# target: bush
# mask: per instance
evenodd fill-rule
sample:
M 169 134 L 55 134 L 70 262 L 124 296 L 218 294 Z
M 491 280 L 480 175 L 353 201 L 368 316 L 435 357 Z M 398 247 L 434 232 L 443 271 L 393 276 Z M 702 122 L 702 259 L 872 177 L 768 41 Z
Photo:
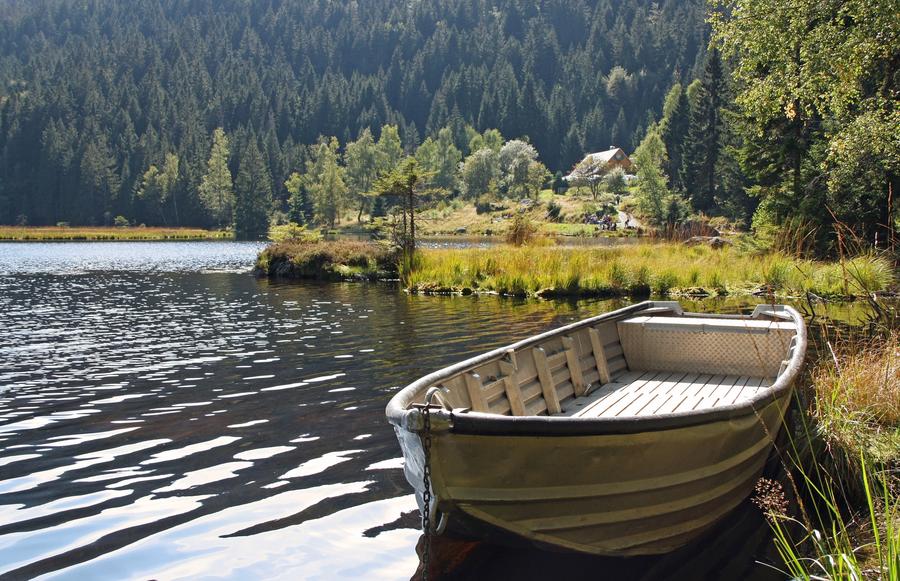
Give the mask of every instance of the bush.
M 122 228 L 130 226 L 129 220 L 123 216 L 117 215 L 114 219 L 114 226 Z
M 521 246 L 526 244 L 531 241 L 537 232 L 537 227 L 529 217 L 525 213 L 519 212 L 514 217 L 508 228 L 505 237 L 506 242 L 517 246 Z
M 561 220 L 562 206 L 555 201 L 552 200 L 546 203 L 547 211 L 547 218 L 554 222 L 558 222 Z
M 295 241 L 302 242 L 316 242 L 322 239 L 321 233 L 309 230 L 304 226 L 299 225 L 293 222 L 289 222 L 286 224 L 270 226 L 268 237 L 275 242 Z
M 482 214 L 490 212 L 492 209 L 491 205 L 492 203 L 488 196 L 480 196 L 475 202 L 475 209 L 477 214 Z

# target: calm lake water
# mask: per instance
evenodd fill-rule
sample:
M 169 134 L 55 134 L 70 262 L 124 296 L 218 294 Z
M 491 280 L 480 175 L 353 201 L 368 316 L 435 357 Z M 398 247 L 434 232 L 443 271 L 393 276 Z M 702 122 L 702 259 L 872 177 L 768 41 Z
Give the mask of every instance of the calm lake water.
M 403 476 L 400 449 L 382 411 L 392 394 L 415 378 L 464 357 L 561 324 L 620 306 L 616 301 L 547 302 L 481 297 L 412 297 L 386 284 L 273 283 L 248 273 L 260 245 L 227 242 L 121 243 L 0 243 L 0 578 L 105 579 L 402 579 L 411 577 L 419 563 L 414 549 L 420 535 L 414 498 Z M 701 559 L 709 570 L 696 571 L 695 554 L 683 559 L 614 560 L 500 548 L 477 551 L 466 577 L 501 578 L 503 571 L 531 579 L 562 570 L 562 578 L 595 578 L 598 571 L 618 571 L 629 578 L 716 578 L 726 569 L 736 578 L 766 578 L 768 569 L 756 563 L 767 543 L 763 522 L 752 509 L 742 510 Z M 747 300 L 701 303 L 697 308 L 751 309 Z

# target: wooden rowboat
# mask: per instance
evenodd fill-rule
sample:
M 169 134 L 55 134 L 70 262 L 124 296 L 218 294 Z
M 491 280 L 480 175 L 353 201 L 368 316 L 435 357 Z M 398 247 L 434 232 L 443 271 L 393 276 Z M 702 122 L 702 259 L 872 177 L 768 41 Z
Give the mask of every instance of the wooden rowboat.
M 677 302 L 643 302 L 517 342 L 429 374 L 395 394 L 385 410 L 403 449 L 406 477 L 415 490 L 420 509 L 424 508 L 426 451 L 429 442 L 429 528 L 438 535 L 448 526 L 464 534 L 493 538 L 510 536 L 541 545 L 603 555 L 659 554 L 681 547 L 712 526 L 748 496 L 760 474 L 783 419 L 807 347 L 806 328 L 798 311 L 782 305 L 759 305 L 750 316 L 685 313 Z

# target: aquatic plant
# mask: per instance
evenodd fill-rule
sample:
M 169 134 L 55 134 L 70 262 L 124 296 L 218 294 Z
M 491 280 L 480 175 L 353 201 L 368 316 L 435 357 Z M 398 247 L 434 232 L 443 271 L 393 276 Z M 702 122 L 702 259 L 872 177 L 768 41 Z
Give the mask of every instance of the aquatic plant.
M 842 465 L 850 467 L 849 472 L 858 476 L 862 469 L 855 465 L 861 454 L 880 462 L 900 467 L 900 332 L 896 329 L 867 338 L 856 337 L 840 340 L 834 345 L 827 343 L 828 354 L 811 373 L 811 382 L 814 395 L 812 414 L 833 457 L 839 454 Z
M 803 486 L 813 494 L 809 504 L 818 506 L 814 513 L 805 512 L 799 517 L 789 516 L 790 508 L 778 483 L 762 479 L 758 485 L 756 502 L 764 510 L 773 533 L 775 546 L 790 578 L 799 580 L 844 579 L 874 579 L 893 581 L 900 579 L 900 506 L 895 492 L 885 479 L 873 478 L 873 468 L 861 456 L 861 462 L 864 469 L 861 476 L 865 497 L 864 508 L 855 512 L 843 509 L 846 504 L 839 491 L 839 485 L 818 467 L 807 467 L 796 471 Z

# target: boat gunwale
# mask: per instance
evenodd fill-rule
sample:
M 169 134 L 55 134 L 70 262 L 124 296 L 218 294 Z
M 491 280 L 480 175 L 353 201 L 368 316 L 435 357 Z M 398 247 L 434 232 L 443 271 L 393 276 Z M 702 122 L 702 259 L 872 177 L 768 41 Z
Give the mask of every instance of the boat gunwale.
M 799 311 L 787 305 L 760 304 L 757 308 L 761 315 L 777 317 L 785 313 L 795 325 L 797 341 L 787 366 L 770 387 L 752 398 L 733 404 L 696 411 L 659 414 L 649 416 L 603 417 L 590 418 L 558 416 L 509 416 L 468 410 L 462 413 L 444 409 L 431 410 L 431 414 L 448 423 L 450 432 L 460 434 L 510 436 L 582 436 L 637 433 L 693 426 L 732 419 L 758 413 L 763 408 L 780 398 L 791 389 L 803 366 L 808 342 L 806 326 Z M 509 351 L 528 348 L 554 337 L 604 322 L 638 314 L 649 309 L 666 309 L 685 317 L 744 318 L 749 320 L 751 316 L 685 313 L 677 301 L 645 301 L 544 332 L 473 357 L 423 376 L 394 395 L 385 409 L 389 423 L 413 432 L 419 431 L 410 427 L 409 417 L 420 412 L 409 407 L 417 394 L 453 376 L 502 357 Z

